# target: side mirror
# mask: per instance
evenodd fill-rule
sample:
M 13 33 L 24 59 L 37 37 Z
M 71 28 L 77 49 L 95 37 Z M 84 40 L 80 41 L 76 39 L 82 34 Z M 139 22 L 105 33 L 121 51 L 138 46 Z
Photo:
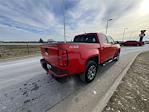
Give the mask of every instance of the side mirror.
M 114 44 L 119 44 L 119 42 L 118 41 L 114 41 Z

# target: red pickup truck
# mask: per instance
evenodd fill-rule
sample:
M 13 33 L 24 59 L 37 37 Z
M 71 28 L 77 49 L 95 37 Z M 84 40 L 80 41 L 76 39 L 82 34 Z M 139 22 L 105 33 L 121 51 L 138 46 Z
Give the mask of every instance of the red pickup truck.
M 55 77 L 59 78 L 67 76 L 75 75 L 76 74 L 80 74 L 80 76 L 81 80 L 88 83 L 94 80 L 95 77 L 97 72 L 98 66 L 98 64 L 103 64 L 108 61 L 112 59 L 114 60 L 118 60 L 119 58 L 120 50 L 120 46 L 119 44 L 115 44 L 113 40 L 109 35 L 107 38 L 107 36 L 101 33 L 84 33 L 86 34 L 81 34 L 74 37 L 74 41 L 65 43 L 64 42 L 58 43 L 54 43 L 46 44 L 41 46 L 41 53 L 43 57 L 44 58 L 40 60 L 42 67 L 46 70 L 48 74 L 52 75 Z

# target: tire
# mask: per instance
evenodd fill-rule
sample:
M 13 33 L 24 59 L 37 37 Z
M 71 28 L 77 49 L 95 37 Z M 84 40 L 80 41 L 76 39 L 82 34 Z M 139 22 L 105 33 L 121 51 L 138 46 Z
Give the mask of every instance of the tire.
M 91 60 L 90 62 L 89 60 L 86 66 L 86 69 L 83 74 L 80 74 L 80 78 L 83 82 L 88 83 L 92 82 L 95 78 L 97 73 L 98 67 L 97 63 L 96 62 Z

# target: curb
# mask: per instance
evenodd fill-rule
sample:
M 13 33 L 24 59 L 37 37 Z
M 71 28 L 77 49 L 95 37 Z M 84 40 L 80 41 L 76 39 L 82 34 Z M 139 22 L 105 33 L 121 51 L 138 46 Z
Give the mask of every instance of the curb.
M 122 74 L 118 76 L 114 83 L 109 89 L 103 97 L 99 102 L 95 108 L 92 112 L 102 112 L 104 108 L 104 106 L 105 108 L 108 102 L 112 96 L 114 92 L 120 83 L 122 79 L 129 69 L 132 64 L 136 58 L 141 52 L 137 54 L 132 60 L 129 64 L 127 64 L 123 71 L 122 70 L 120 74 Z

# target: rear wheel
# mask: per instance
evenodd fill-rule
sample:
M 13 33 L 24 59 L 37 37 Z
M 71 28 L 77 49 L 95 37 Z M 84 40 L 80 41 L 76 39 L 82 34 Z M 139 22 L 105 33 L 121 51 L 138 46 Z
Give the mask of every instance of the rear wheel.
M 98 67 L 96 62 L 94 61 L 89 61 L 87 64 L 86 69 L 84 73 L 80 75 L 80 78 L 83 82 L 88 83 L 92 81 L 93 81 L 96 76 Z

